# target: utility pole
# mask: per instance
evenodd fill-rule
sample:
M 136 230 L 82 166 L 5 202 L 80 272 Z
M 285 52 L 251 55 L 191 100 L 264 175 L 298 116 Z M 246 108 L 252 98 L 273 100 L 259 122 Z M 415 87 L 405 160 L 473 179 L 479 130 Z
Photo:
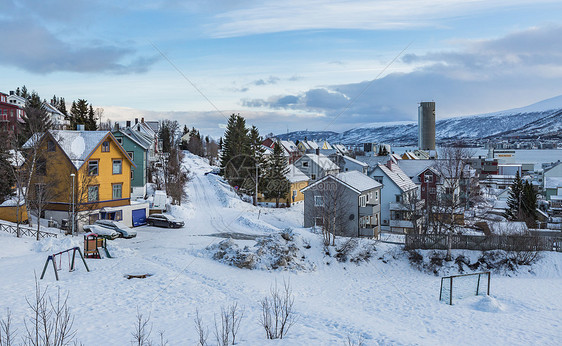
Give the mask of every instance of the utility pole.
M 75 175 L 73 172 L 70 176 L 72 177 L 72 213 L 71 218 L 72 226 L 71 233 L 73 237 L 75 234 Z

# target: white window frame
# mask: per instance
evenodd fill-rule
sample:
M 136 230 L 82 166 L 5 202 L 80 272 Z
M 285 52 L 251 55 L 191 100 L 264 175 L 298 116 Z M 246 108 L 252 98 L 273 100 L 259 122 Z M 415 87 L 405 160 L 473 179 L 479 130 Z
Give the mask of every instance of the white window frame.
M 324 203 L 323 196 L 314 196 L 314 206 L 317 207 L 323 207 L 324 205 Z
M 366 207 L 367 201 L 367 196 L 365 195 L 360 195 L 359 198 L 359 206 L 362 207 Z

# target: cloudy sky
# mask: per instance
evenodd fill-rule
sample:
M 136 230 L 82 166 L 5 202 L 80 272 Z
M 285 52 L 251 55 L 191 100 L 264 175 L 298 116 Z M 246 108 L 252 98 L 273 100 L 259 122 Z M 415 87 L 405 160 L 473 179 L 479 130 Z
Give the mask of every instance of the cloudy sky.
M 3 46 L 0 52 L 0 91 L 6 92 L 24 84 L 48 100 L 53 94 L 64 97 L 68 103 L 81 97 L 104 110 L 104 118 L 121 121 L 131 118 L 174 119 L 214 136 L 220 136 L 229 113 L 239 113 L 266 134 L 307 129 L 340 131 L 373 123 L 412 121 L 417 118 L 417 102 L 436 100 L 438 118 L 484 113 L 523 106 L 562 94 L 562 2 L 544 0 L 355 0 L 309 1 L 154 0 L 90 1 L 68 0 L 37 1 L 27 0 L 0 0 L 0 24 Z

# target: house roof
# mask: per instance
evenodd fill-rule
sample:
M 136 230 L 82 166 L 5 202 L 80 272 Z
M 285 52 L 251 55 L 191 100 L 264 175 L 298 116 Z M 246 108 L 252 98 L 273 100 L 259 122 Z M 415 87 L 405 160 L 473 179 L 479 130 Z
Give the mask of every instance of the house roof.
M 356 160 L 366 163 L 367 165 L 371 167 L 375 167 L 380 163 L 384 163 L 388 161 L 390 157 L 386 156 L 358 156 L 357 155 Z
M 398 164 L 401 170 L 409 177 L 413 177 L 417 176 L 430 167 L 434 166 L 437 162 L 434 160 L 401 160 Z
M 314 162 L 323 169 L 326 170 L 339 170 L 339 167 L 326 156 L 321 154 L 320 155 L 312 154 L 306 154 L 302 157 L 307 157 L 312 161 Z
M 64 116 L 65 115 L 61 112 L 55 107 L 47 102 L 43 102 L 43 105 L 45 109 L 47 112 L 56 114 L 60 116 Z
M 355 171 L 349 171 L 347 172 L 339 173 L 336 175 L 328 175 L 301 190 L 303 192 L 323 182 L 328 179 L 332 179 L 337 181 L 348 188 L 359 194 L 361 192 L 370 190 L 376 188 L 383 186 L 373 179 L 359 172 Z
M 288 152 L 294 152 L 298 150 L 298 149 L 294 142 L 292 141 L 285 140 L 281 140 L 280 143 L 283 148 Z
M 353 163 L 357 164 L 363 167 L 368 167 L 368 164 L 364 162 L 358 160 L 346 155 L 343 156 L 344 160 L 349 161 Z
M 311 149 L 319 149 L 319 147 L 317 143 L 313 141 L 302 141 Z
M 370 190 L 374 188 L 380 187 L 383 185 L 378 182 L 364 174 L 360 172 L 356 171 L 349 171 L 347 172 L 343 172 L 336 175 L 337 178 L 342 181 L 356 190 L 360 192 Z
M 119 133 L 123 135 L 131 140 L 146 150 L 150 148 L 151 143 L 152 143 L 149 138 L 143 134 L 137 131 L 130 128 L 123 128 L 125 129 L 120 129 L 113 132 L 115 133 Z
M 48 132 L 57 143 L 64 153 L 76 168 L 79 169 L 106 137 L 110 136 L 118 146 L 128 161 L 135 167 L 137 167 L 122 148 L 117 142 L 109 131 L 82 131 L 60 130 L 49 130 Z M 24 144 L 23 148 L 27 149 L 32 147 L 35 141 L 44 137 L 44 133 L 37 133 Z
M 306 175 L 300 170 L 297 167 L 292 164 L 291 163 L 288 167 L 288 171 L 285 175 L 285 176 L 291 183 L 304 181 L 308 181 L 309 177 Z
M 379 163 L 378 168 L 400 189 L 404 192 L 412 190 L 417 188 L 417 186 L 402 170 L 396 163 L 390 163 L 391 169 L 385 165 Z
M 544 180 L 544 184 L 545 188 L 555 188 L 562 187 L 562 177 L 545 177 Z

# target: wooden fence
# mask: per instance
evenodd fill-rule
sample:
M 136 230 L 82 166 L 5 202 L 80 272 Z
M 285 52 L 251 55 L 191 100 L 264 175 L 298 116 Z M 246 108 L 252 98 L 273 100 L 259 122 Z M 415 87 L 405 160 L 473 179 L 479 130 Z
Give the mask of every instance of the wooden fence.
M 37 229 L 25 226 L 19 225 L 20 236 L 29 236 L 33 237 L 37 239 Z M 9 224 L 5 223 L 0 223 L 0 231 L 4 231 L 13 234 L 17 235 L 17 229 L 16 225 Z M 39 231 L 39 239 L 50 237 L 57 237 L 58 234 L 44 231 Z
M 451 235 L 452 249 L 461 249 L 485 251 L 492 250 L 521 251 L 555 251 L 562 252 L 562 237 L 536 236 L 501 236 L 497 235 L 485 236 L 461 235 Z M 434 249 L 447 250 L 447 235 L 441 234 L 428 234 L 424 235 L 412 234 L 407 234 L 405 240 L 405 249 Z

